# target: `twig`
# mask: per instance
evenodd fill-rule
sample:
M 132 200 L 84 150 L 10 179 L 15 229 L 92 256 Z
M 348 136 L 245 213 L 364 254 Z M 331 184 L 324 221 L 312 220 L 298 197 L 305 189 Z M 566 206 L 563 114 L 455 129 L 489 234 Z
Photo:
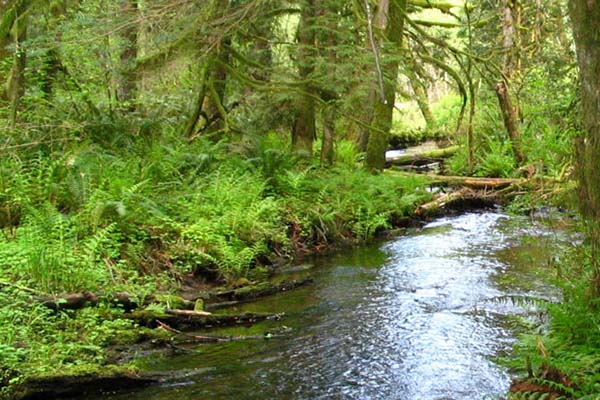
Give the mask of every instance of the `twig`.
M 44 292 L 39 290 L 26 287 L 16 284 L 9 282 L 4 281 L 0 281 L 0 286 L 6 286 L 15 288 L 29 293 L 41 295 L 46 295 L 48 294 Z

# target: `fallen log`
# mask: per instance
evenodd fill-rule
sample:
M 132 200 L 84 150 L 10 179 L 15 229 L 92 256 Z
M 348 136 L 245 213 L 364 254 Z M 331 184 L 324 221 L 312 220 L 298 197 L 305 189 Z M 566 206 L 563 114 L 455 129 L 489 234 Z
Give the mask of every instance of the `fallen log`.
M 195 303 L 177 296 L 162 294 L 152 295 L 141 298 L 126 292 L 103 293 L 79 292 L 65 294 L 34 297 L 33 301 L 39 302 L 50 309 L 57 310 L 74 310 L 96 305 L 101 301 L 106 301 L 119 306 L 128 312 L 140 307 L 146 306 L 152 303 L 165 303 L 170 307 L 175 307 L 178 309 L 193 309 Z
M 78 293 L 72 293 L 68 294 L 39 297 L 34 299 L 49 308 L 54 310 L 65 309 L 79 309 L 88 306 L 97 304 L 99 300 L 96 294 L 89 292 L 82 292 Z
M 526 187 L 535 186 L 547 180 L 543 178 L 530 179 L 522 178 L 498 178 L 480 177 L 458 176 L 433 175 L 429 174 L 425 175 L 412 173 L 404 171 L 388 170 L 387 173 L 392 175 L 410 177 L 417 176 L 428 181 L 428 184 L 440 186 L 445 185 L 459 187 L 468 187 L 474 189 L 500 189 L 512 186 Z
M 148 296 L 143 299 L 126 292 L 106 293 L 94 293 L 85 291 L 81 292 L 56 295 L 49 295 L 34 297 L 33 301 L 39 302 L 52 310 L 74 310 L 96 305 L 101 301 L 108 301 L 121 307 L 128 312 L 155 302 L 168 302 L 172 298 L 170 306 L 180 310 L 194 308 L 195 301 L 189 301 L 177 296 L 165 295 L 156 295 Z M 224 306 L 229 302 L 236 304 L 294 289 L 313 282 L 312 277 L 298 280 L 288 280 L 277 283 L 267 282 L 210 293 L 208 297 L 212 302 Z M 208 308 L 216 309 L 221 307 L 207 304 Z
M 414 213 L 417 216 L 424 218 L 434 217 L 449 209 L 469 208 L 491 206 L 501 201 L 502 197 L 496 192 L 478 191 L 467 188 L 462 189 L 454 192 L 444 194 L 440 196 L 432 201 L 419 206 Z
M 13 398 L 23 400 L 42 400 L 61 399 L 74 396 L 79 396 L 92 395 L 121 390 L 128 390 L 155 384 L 161 381 L 161 377 L 157 375 L 141 374 L 129 370 L 109 369 L 104 371 L 100 371 L 93 373 L 66 375 L 54 375 L 39 377 L 33 377 L 27 378 L 17 387 Z
M 187 329 L 197 329 L 219 327 L 241 325 L 249 325 L 266 320 L 278 320 L 285 314 L 259 313 L 227 314 L 213 314 L 206 316 L 178 315 L 142 310 L 127 314 L 123 317 L 136 321 L 140 325 L 152 328 L 156 328 L 161 323 L 166 324 L 176 329 L 184 330 Z
M 313 282 L 313 278 L 304 278 L 306 279 L 288 280 L 277 283 L 267 282 L 260 283 L 256 285 L 244 286 L 244 287 L 216 292 L 211 294 L 211 299 L 217 302 L 230 302 L 234 301 L 239 302 L 253 300 L 260 297 L 263 297 L 290 290 L 309 284 Z
M 420 165 L 427 164 L 442 160 L 454 154 L 459 150 L 459 146 L 451 146 L 446 148 L 430 150 L 421 152 L 408 153 L 386 158 L 386 164 L 391 165 Z
M 499 189 L 515 185 L 520 186 L 525 186 L 532 183 L 530 180 L 522 178 L 497 178 L 475 177 L 448 176 L 436 175 L 429 175 L 425 177 L 430 180 L 432 184 L 445 184 L 451 186 L 455 186 L 468 187 L 474 189 Z

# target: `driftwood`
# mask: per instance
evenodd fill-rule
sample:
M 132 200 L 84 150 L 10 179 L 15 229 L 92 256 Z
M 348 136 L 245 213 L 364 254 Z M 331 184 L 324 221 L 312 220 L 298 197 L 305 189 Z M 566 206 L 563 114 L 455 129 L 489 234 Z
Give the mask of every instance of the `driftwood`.
M 386 164 L 391 165 L 421 165 L 436 162 L 455 154 L 458 150 L 460 146 L 450 146 L 450 147 L 419 152 L 402 154 L 397 156 L 386 158 Z

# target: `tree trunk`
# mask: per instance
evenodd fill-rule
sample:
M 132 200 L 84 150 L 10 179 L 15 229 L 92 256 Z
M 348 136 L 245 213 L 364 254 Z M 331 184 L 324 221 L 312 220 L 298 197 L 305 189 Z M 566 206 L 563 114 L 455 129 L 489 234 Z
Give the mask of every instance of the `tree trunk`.
M 124 0 L 121 7 L 122 14 L 127 17 L 127 26 L 122 33 L 122 37 L 124 44 L 120 57 L 120 73 L 117 91 L 117 100 L 122 103 L 125 109 L 132 111 L 136 110 L 135 103 L 137 96 L 137 86 L 138 80 L 136 70 L 136 62 L 138 51 L 138 25 L 137 21 L 138 15 L 138 0 Z
M 520 134 L 518 123 L 518 108 L 512 105 L 507 85 L 503 82 L 498 82 L 495 88 L 500 106 L 504 124 L 512 144 L 513 153 L 518 165 L 522 165 L 526 159 L 521 149 Z
M 520 33 L 521 21 L 521 7 L 518 0 L 502 0 L 502 22 L 504 58 L 503 75 L 503 80 L 497 83 L 495 88 L 499 102 L 499 106 L 502 114 L 505 127 L 512 144 L 513 153 L 518 166 L 522 165 L 526 159 L 521 149 L 519 120 L 520 112 L 518 104 L 518 99 L 516 102 L 512 101 L 509 86 L 513 81 L 517 80 L 521 69 L 521 37 Z
M 410 52 L 408 44 L 407 42 L 404 47 L 407 52 L 407 59 L 406 74 L 409 80 L 409 82 L 414 93 L 414 97 L 418 105 L 426 124 L 426 129 L 431 130 L 435 128 L 436 123 L 435 118 L 432 112 L 429 104 L 429 100 L 427 92 L 427 88 L 424 77 L 425 76 L 425 72 L 423 68 L 416 59 L 416 55 Z
M 578 147 L 579 154 L 578 165 L 579 191 L 580 204 L 582 212 L 588 219 L 590 227 L 590 235 L 594 272 L 591 284 L 594 297 L 600 296 L 600 163 L 600 4 L 599 0 L 570 0 L 569 6 L 580 71 L 581 97 L 585 130 Z
M 219 45 L 216 56 L 212 58 L 209 67 L 209 75 L 207 81 L 209 93 L 204 99 L 202 110 L 208 118 L 206 130 L 209 132 L 218 132 L 223 130 L 226 126 L 225 94 L 227 83 L 227 70 L 225 66 L 230 63 L 230 54 L 228 48 L 231 44 L 231 37 L 224 37 Z
M 416 74 L 410 79 L 410 83 L 414 93 L 418 105 L 426 124 L 426 129 L 430 131 L 435 128 L 436 124 L 435 118 L 433 114 L 429 105 L 429 101 L 424 82 L 422 82 Z
M 8 78 L 7 87 L 7 95 L 10 105 L 10 127 L 15 128 L 18 117 L 18 111 L 22 97 L 24 93 L 24 89 L 25 79 L 24 72 L 26 65 L 26 52 L 23 46 L 27 33 L 26 18 L 22 17 L 17 17 L 13 25 L 15 50 L 13 57 L 13 64 Z
M 383 87 L 384 92 L 376 99 L 373 111 L 373 118 L 367 146 L 366 161 L 366 168 L 373 170 L 382 170 L 385 166 L 385 154 L 388 143 L 388 138 L 391 127 L 394 107 L 399 63 L 397 54 L 393 54 L 393 48 L 400 48 L 402 43 L 404 22 L 404 13 L 406 6 L 405 0 L 380 0 L 375 19 L 375 25 L 390 43 L 392 49 L 385 49 L 382 59 Z
M 334 157 L 335 116 L 333 106 L 329 106 L 328 108 L 323 111 L 323 130 L 322 145 L 320 157 L 320 162 L 322 167 L 330 166 L 333 165 Z
M 376 84 L 372 83 L 367 96 L 366 102 L 361 107 L 359 118 L 360 123 L 359 125 L 358 150 L 362 153 L 366 153 L 369 139 L 370 129 L 370 125 L 373 119 L 373 109 L 374 105 L 377 100 L 377 95 Z
M 318 5 L 318 12 L 320 19 L 320 23 L 326 27 L 320 34 L 316 35 L 316 43 L 320 43 L 323 49 L 320 53 L 321 58 L 327 62 L 326 73 L 326 77 L 328 81 L 335 82 L 337 70 L 336 66 L 338 61 L 335 50 L 336 42 L 336 38 L 335 33 L 338 29 L 337 22 L 337 9 L 333 7 L 331 2 L 323 1 Z M 320 90 L 320 98 L 326 104 L 321 109 L 323 134 L 322 135 L 322 144 L 320 158 L 321 167 L 327 167 L 333 165 L 334 157 L 335 123 L 337 94 L 333 88 L 325 87 Z
M 297 56 L 298 63 L 299 79 L 304 82 L 300 93 L 296 102 L 296 113 L 292 133 L 292 151 L 309 156 L 312 154 L 313 143 L 316 136 L 315 111 L 315 100 L 316 92 L 313 85 L 308 81 L 314 70 L 313 60 L 314 56 L 315 37 L 314 20 L 316 13 L 316 0 L 305 0 L 303 4 L 297 34 L 299 47 L 298 58 Z
M 194 138 L 196 133 L 196 129 L 202 115 L 204 117 L 205 123 L 209 123 L 206 116 L 202 109 L 206 95 L 207 89 L 207 71 L 208 67 L 207 63 L 204 63 L 200 70 L 198 81 L 198 93 L 196 101 L 191 115 L 184 129 L 184 135 L 190 140 Z

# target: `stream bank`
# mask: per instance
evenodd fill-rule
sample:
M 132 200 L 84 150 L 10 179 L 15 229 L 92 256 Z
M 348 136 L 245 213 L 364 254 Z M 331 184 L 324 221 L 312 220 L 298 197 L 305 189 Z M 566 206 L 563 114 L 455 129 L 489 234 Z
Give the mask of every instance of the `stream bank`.
M 508 390 L 512 377 L 510 371 L 496 362 L 497 358 L 508 355 L 518 333 L 524 329 L 521 319 L 535 320 L 537 314 L 515 305 L 511 298 L 521 297 L 555 299 L 558 294 L 546 279 L 556 272 L 552 262 L 553 250 L 566 237 L 538 221 L 488 211 L 441 218 L 392 239 L 331 256 L 315 258 L 313 269 L 288 272 L 289 278 L 300 279 L 309 275 L 315 279 L 313 284 L 230 308 L 229 313 L 286 312 L 285 317 L 245 327 L 215 328 L 209 332 L 214 335 L 255 337 L 249 340 L 210 344 L 187 344 L 168 356 L 163 353 L 145 354 L 137 360 L 138 367 L 147 372 L 169 374 L 169 378 L 146 390 L 114 394 L 105 393 L 101 398 L 115 400 L 202 398 L 222 399 L 235 398 L 341 398 L 436 399 L 445 398 L 480 399 L 486 396 L 500 396 Z M 285 332 L 273 338 L 269 332 Z
M 101 262 L 88 266 L 83 261 L 97 258 L 84 258 L 79 247 L 74 247 L 69 259 L 84 260 L 76 266 L 86 273 L 82 275 L 73 274 L 64 276 L 85 279 L 74 287 L 126 288 L 118 292 L 80 292 L 84 305 L 98 305 L 74 310 L 62 309 L 69 302 L 37 295 L 38 289 L 34 286 L 32 292 L 19 281 L 2 286 L 8 299 L 13 299 L 16 293 L 25 310 L 23 318 L 42 309 L 36 299 L 49 306 L 31 323 L 17 324 L 32 345 L 24 346 L 17 341 L 3 375 L 5 383 L 27 385 L 28 377 L 35 381 L 39 372 L 45 373 L 50 365 L 61 365 L 66 367 L 53 370 L 69 380 L 83 369 L 88 374 L 104 369 L 113 359 L 128 358 L 108 353 L 107 349 L 117 349 L 121 352 L 133 343 L 152 339 L 164 343 L 172 334 L 160 329 L 139 328 L 140 323 L 154 327 L 156 319 L 164 318 L 166 309 L 196 308 L 196 302 L 173 296 L 175 289 L 190 277 L 201 285 L 191 287 L 192 297 L 211 287 L 197 279 L 218 277 L 230 287 L 246 286 L 253 281 L 263 281 L 278 258 L 290 260 L 294 255 L 309 255 L 372 240 L 376 236 L 397 226 L 411 226 L 423 217 L 415 215 L 415 207 L 434 198 L 428 178 L 413 174 L 371 174 L 358 170 L 337 169 L 283 176 L 265 186 L 262 176 L 215 174 L 215 184 L 228 183 L 229 193 L 239 191 L 241 195 L 223 197 L 223 191 L 214 189 L 213 198 L 198 197 L 198 209 L 185 208 L 184 217 L 175 215 L 169 220 L 149 218 L 152 223 L 132 219 L 113 223 L 98 233 L 102 245 L 114 252 L 113 258 L 98 258 Z M 139 240 L 136 235 L 142 235 L 143 263 L 134 266 L 136 273 L 124 268 L 128 262 L 137 260 L 131 255 L 131 241 Z M 278 313 L 267 310 L 261 314 L 241 314 L 240 318 L 225 318 L 234 321 L 255 321 Z M 123 313 L 137 307 L 150 308 L 146 323 Z M 45 237 L 36 241 L 47 246 L 74 241 L 64 234 L 51 242 Z M 8 242 L 6 251 L 21 251 L 20 242 Z M 60 233 L 69 225 L 60 225 L 54 230 Z M 46 334 L 57 327 L 61 335 Z M 91 280 L 104 276 L 101 285 Z M 124 373 L 130 374 L 130 366 L 124 366 Z M 58 346 L 48 338 L 60 340 Z M 94 252 L 103 247 L 88 247 Z M 179 210 L 177 201 L 171 208 Z M 461 206 L 460 200 L 450 206 Z M 437 211 L 444 213 L 448 211 L 442 207 Z M 139 268 L 145 274 L 136 275 Z M 27 372 L 20 372 L 22 364 Z M 184 327 L 174 324 L 173 329 Z

